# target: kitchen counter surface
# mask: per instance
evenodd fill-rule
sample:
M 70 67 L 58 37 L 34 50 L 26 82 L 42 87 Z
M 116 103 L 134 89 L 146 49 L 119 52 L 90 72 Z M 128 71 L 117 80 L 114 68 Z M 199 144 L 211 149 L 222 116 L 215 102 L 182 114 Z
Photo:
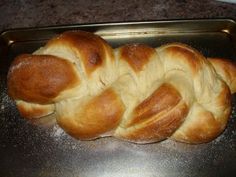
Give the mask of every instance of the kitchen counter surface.
M 72 1 L 56 0 L 58 1 L 50 0 L 0 0 L 0 31 L 13 28 L 30 27 L 48 26 L 72 24 L 92 23 L 107 22 L 128 21 L 160 20 L 173 19 L 184 19 L 207 18 L 229 18 L 236 19 L 236 4 L 226 3 L 211 0 L 201 0 L 197 1 L 193 0 L 151 0 L 129 0 L 88 0 L 84 1 L 82 0 Z

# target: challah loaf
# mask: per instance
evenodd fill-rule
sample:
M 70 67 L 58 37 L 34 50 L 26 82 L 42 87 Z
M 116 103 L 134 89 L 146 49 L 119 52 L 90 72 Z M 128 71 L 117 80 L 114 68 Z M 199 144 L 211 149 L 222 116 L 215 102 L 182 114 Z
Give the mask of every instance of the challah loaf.
M 113 50 L 105 40 L 94 34 L 82 31 L 68 31 L 52 39 L 44 46 L 32 54 L 24 54 L 15 58 L 8 72 L 8 95 L 15 100 L 20 113 L 24 117 L 32 120 L 36 120 L 49 115 L 56 118 L 57 123 L 70 135 L 81 140 L 89 140 L 105 136 L 113 136 L 117 138 L 137 143 L 146 143 L 157 142 L 169 138 L 178 141 L 189 143 L 202 143 L 211 141 L 223 132 L 227 124 L 231 110 L 231 93 L 236 92 L 236 68 L 234 64 L 223 59 L 207 59 L 196 50 L 184 44 L 176 43 L 167 44 L 157 48 L 152 48 L 143 44 L 128 44 Z

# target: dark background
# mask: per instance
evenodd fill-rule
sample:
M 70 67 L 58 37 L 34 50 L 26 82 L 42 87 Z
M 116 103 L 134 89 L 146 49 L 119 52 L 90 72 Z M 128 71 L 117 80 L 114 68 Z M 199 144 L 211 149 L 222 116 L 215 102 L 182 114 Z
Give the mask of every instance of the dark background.
M 0 0 L 0 31 L 11 28 L 47 26 L 55 25 L 74 24 L 106 22 L 129 21 L 157 20 L 176 19 L 214 18 L 231 18 L 236 19 L 236 4 L 225 3 L 212 0 L 134 0 L 72 0 L 68 1 L 62 0 Z

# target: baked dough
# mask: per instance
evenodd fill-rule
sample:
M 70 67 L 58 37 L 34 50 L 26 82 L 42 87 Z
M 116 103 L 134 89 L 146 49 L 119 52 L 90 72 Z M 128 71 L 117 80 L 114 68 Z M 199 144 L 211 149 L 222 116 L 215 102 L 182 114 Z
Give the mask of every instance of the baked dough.
M 202 143 L 211 141 L 222 133 L 227 124 L 231 110 L 231 95 L 236 91 L 236 68 L 234 63 L 221 59 L 206 59 L 202 54 L 192 47 L 179 43 L 171 43 L 155 48 L 142 44 L 128 44 L 114 49 L 103 39 L 95 34 L 83 31 L 67 31 L 51 40 L 43 47 L 31 54 L 22 54 L 14 59 L 8 73 L 8 92 L 10 97 L 14 99 L 22 116 L 31 120 L 53 114 L 58 124 L 70 135 L 81 140 L 89 140 L 106 136 L 111 136 L 136 143 L 146 143 L 157 142 L 168 138 L 185 143 Z

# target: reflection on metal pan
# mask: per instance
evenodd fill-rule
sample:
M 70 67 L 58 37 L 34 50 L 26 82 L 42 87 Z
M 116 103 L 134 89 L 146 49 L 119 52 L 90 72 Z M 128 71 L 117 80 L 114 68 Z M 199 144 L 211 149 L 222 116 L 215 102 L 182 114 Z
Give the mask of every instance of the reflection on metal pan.
M 230 19 L 204 19 L 200 20 L 184 20 L 162 21 L 136 22 L 91 24 L 22 29 L 8 30 L 2 33 L 0 37 L 0 147 L 0 176 L 22 176 L 33 177 L 37 176 L 78 177 L 89 177 L 95 176 L 100 177 L 123 176 L 136 177 L 155 176 L 230 176 L 236 172 L 236 121 L 235 106 L 233 108 L 231 118 L 227 128 L 222 135 L 210 143 L 197 145 L 183 144 L 168 140 L 163 142 L 145 145 L 138 145 L 108 137 L 91 141 L 79 141 L 74 139 L 66 134 L 56 125 L 45 128 L 30 124 L 21 118 L 14 104 L 7 95 L 6 82 L 6 74 L 13 58 L 20 53 L 32 52 L 44 44 L 50 38 L 66 30 L 75 30 L 79 29 L 94 32 L 106 39 L 114 48 L 126 43 L 144 43 L 156 47 L 169 42 L 182 42 L 191 45 L 208 57 L 223 57 L 232 60 L 236 60 L 236 23 Z M 235 104 L 235 97 L 233 97 L 233 103 Z

